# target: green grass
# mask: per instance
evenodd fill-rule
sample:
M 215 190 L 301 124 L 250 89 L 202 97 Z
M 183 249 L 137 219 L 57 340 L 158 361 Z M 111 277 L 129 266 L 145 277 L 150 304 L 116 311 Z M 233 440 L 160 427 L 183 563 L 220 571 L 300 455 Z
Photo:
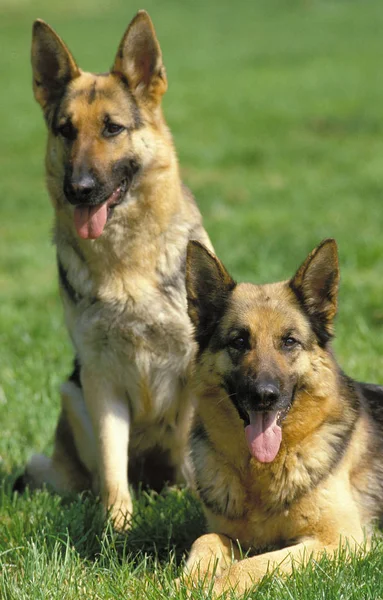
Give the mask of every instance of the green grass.
M 165 113 L 174 135 L 185 181 L 195 194 L 217 252 L 237 279 L 265 282 L 289 277 L 306 255 L 323 237 L 334 236 L 339 244 L 342 281 L 335 348 L 340 364 L 352 377 L 383 383 L 383 211 L 383 80 L 381 72 L 383 12 L 380 1 L 260 0 L 256 1 L 200 0 L 185 2 L 147 0 L 146 5 L 154 21 L 163 50 L 170 86 L 165 99 Z M 0 467 L 3 484 L 0 499 L 0 599 L 92 599 L 185 597 L 175 592 L 170 580 L 178 573 L 182 553 L 204 528 L 200 507 L 185 491 L 170 491 L 162 496 L 139 494 L 133 532 L 126 538 L 114 535 L 102 519 L 93 498 L 60 498 L 44 493 L 15 497 L 10 492 L 11 481 L 34 450 L 49 452 L 58 409 L 58 386 L 70 369 L 71 354 L 57 292 L 54 248 L 50 245 L 51 210 L 43 182 L 44 126 L 40 110 L 32 100 L 29 55 L 31 22 L 41 16 L 59 31 L 84 69 L 105 71 L 111 64 L 125 25 L 140 6 L 117 0 L 67 0 L 58 4 L 42 0 L 0 0 L 1 82 L 0 108 L 2 127 L 0 158 L 1 186 L 0 221 Z M 267 579 L 256 594 L 257 599 L 383 599 L 383 544 L 378 540 L 368 557 L 323 562 L 288 579 Z M 195 590 L 193 598 L 210 597 Z

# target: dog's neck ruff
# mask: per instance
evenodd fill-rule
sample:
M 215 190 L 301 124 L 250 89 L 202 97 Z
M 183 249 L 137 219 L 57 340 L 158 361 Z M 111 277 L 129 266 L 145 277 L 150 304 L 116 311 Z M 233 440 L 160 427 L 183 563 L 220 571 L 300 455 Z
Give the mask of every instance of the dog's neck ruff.
M 268 412 L 249 411 L 250 424 L 245 429 L 246 438 L 251 455 L 260 462 L 264 463 L 268 463 L 273 461 L 277 455 L 282 441 L 282 431 L 277 422 L 280 411 L 266 411 Z

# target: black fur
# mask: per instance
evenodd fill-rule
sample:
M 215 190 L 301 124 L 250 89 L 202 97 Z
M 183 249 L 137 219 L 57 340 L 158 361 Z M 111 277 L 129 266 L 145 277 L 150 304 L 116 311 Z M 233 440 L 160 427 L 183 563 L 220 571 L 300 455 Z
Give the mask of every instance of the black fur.
M 244 427 L 250 424 L 248 413 L 244 408 L 237 390 L 237 379 L 232 373 L 227 375 L 223 383 L 222 387 L 228 395 L 229 399 L 235 407 L 237 411 L 239 416 L 244 423 Z
M 69 377 L 69 381 L 73 382 L 78 388 L 82 388 L 80 376 L 81 374 L 81 366 L 79 360 L 80 359 L 76 356 L 74 360 L 73 369 L 72 373 Z
M 376 419 L 380 424 L 383 428 L 383 386 L 375 384 L 361 383 L 357 383 L 356 385 L 365 403 L 368 410 L 374 419 Z
M 309 320 L 311 328 L 315 335 L 319 346 L 324 349 L 333 337 L 333 333 L 329 330 L 329 323 L 326 314 L 319 312 L 315 312 L 308 310 L 306 300 L 301 289 L 295 287 L 292 280 L 289 284 L 290 289 L 293 291 L 297 299 L 302 310 Z
M 200 242 L 192 241 L 188 244 L 186 276 L 187 286 L 188 313 L 195 327 L 195 336 L 198 346 L 197 361 L 208 345 L 222 316 L 226 310 L 233 290 L 236 286 L 236 282 L 232 279 L 218 259 L 211 254 Z
M 88 97 L 88 103 L 89 105 L 93 104 L 97 96 L 96 87 L 96 81 L 94 81 L 92 86 L 89 92 Z
M 166 484 L 174 484 L 176 473 L 175 465 L 171 461 L 169 451 L 157 446 L 138 456 L 133 455 L 129 455 L 129 483 L 136 488 L 147 488 L 159 492 L 164 488 Z
M 222 293 L 221 297 L 215 299 L 214 308 L 214 313 L 200 311 L 200 318 L 198 326 L 195 331 L 195 338 L 198 345 L 197 359 L 198 361 L 204 351 L 209 345 L 216 332 L 218 322 L 225 311 L 229 302 L 231 289 L 226 293 Z
M 68 279 L 67 273 L 62 264 L 59 258 L 57 256 L 57 261 L 59 277 L 60 283 L 63 288 L 72 302 L 76 304 L 83 298 L 81 294 L 75 290 L 71 284 Z

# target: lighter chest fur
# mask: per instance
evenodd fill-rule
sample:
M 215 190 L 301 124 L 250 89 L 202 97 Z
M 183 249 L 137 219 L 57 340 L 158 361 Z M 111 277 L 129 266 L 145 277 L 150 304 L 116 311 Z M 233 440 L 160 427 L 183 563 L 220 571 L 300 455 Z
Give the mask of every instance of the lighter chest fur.
M 186 378 L 195 349 L 192 340 L 191 325 L 186 312 L 186 295 L 182 285 L 169 288 L 165 294 L 159 289 L 159 274 L 154 271 L 145 274 L 137 270 L 105 273 L 101 281 L 95 281 L 87 264 L 83 262 L 73 247 L 66 245 L 59 248 L 60 260 L 67 271 L 68 280 L 83 297 L 75 304 L 62 289 L 66 322 L 74 346 L 79 355 L 81 364 L 102 373 L 124 391 L 127 396 L 135 417 L 140 418 L 140 412 L 145 413 L 145 418 L 152 418 L 161 417 L 168 410 L 173 408 L 183 382 Z M 174 256 L 174 271 L 178 267 L 179 257 Z

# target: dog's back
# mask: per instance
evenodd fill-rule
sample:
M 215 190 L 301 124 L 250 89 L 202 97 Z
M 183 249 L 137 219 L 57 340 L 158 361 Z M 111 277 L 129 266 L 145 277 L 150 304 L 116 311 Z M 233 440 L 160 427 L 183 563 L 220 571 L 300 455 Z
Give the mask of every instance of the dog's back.
M 361 485 L 359 490 L 364 502 L 369 508 L 371 515 L 379 520 L 380 524 L 383 524 L 383 463 L 382 459 L 383 455 L 383 386 L 363 383 L 355 383 L 361 399 L 361 409 L 366 413 L 367 419 L 369 436 L 368 438 L 369 452 L 361 469 L 364 468 L 368 474 L 366 485 Z M 358 473 L 356 473 L 356 478 L 358 477 Z

